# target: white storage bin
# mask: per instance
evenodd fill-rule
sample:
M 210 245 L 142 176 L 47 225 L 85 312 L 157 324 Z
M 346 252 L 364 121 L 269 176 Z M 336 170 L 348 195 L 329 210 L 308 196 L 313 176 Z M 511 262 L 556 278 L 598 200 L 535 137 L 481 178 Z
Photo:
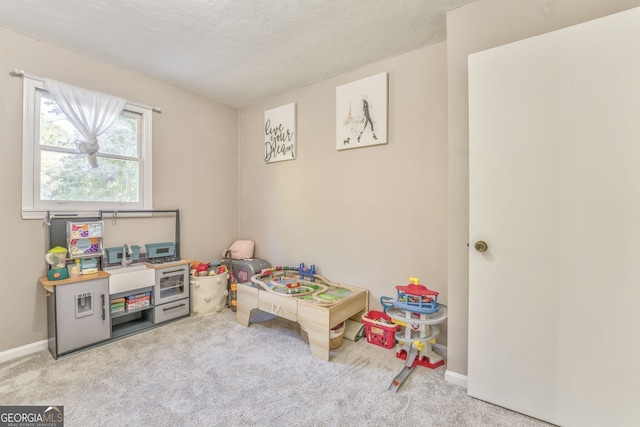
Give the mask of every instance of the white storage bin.
M 228 280 L 229 276 L 227 271 L 220 274 L 200 277 L 190 276 L 191 314 L 209 314 L 221 311 L 226 305 L 228 292 L 227 291 Z

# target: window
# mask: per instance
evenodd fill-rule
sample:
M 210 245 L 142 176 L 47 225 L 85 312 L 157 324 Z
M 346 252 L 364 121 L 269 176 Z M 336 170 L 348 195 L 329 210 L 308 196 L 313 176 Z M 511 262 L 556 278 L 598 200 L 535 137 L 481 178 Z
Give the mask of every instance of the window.
M 78 153 L 74 141 L 82 138 L 44 88 L 42 81 L 24 76 L 23 156 L 22 209 L 23 218 L 41 218 L 46 211 L 61 212 L 85 212 L 103 210 L 152 209 L 152 168 L 151 161 L 152 135 L 152 110 L 128 103 L 117 121 L 99 137 L 98 168 L 91 168 L 85 154 Z

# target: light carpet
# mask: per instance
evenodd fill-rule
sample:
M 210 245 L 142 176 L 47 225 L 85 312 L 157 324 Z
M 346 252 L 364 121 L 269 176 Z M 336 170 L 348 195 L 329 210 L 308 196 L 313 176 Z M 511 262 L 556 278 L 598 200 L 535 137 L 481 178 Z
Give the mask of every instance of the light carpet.
M 464 388 L 446 382 L 443 378 L 445 366 L 434 370 L 417 366 L 396 394 L 388 390 L 392 380 L 403 369 L 404 361 L 395 357 L 395 351 L 372 345 L 364 339 L 354 342 L 345 339 L 340 347 L 331 352 L 331 362 L 324 362 L 314 357 L 300 335 L 297 324 L 256 310 L 252 314 L 250 327 L 246 328 L 235 322 L 235 314 L 227 308 L 218 314 L 192 316 L 112 342 L 54 360 L 47 350 L 0 364 L 0 405 L 64 405 L 65 426 L 343 426 L 510 426 L 549 426 L 541 421 L 468 397 Z

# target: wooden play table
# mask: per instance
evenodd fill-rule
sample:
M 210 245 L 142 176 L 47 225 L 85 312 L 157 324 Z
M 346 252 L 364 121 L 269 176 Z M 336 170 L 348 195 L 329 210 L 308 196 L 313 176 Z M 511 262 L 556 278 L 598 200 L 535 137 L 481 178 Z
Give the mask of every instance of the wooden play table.
M 313 280 L 300 278 L 297 269 L 283 270 L 279 267 L 275 267 L 253 276 L 251 282 L 238 285 L 237 294 L 237 322 L 244 326 L 249 326 L 250 314 L 253 309 L 258 309 L 298 323 L 306 330 L 312 355 L 326 361 L 330 360 L 330 329 L 351 318 L 361 323 L 361 318 L 368 310 L 368 290 L 332 282 L 317 274 L 312 275 Z

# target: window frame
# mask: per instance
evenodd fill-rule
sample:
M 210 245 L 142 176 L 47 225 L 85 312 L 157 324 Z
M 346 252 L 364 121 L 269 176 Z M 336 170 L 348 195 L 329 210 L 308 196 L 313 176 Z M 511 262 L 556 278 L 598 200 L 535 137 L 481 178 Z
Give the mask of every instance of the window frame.
M 73 213 L 92 214 L 101 210 L 153 210 L 152 149 L 152 122 L 153 112 L 151 108 L 127 102 L 123 110 L 141 115 L 139 131 L 139 182 L 140 200 L 136 202 L 59 202 L 42 201 L 39 199 L 40 189 L 35 187 L 40 183 L 40 166 L 39 149 L 35 147 L 39 141 L 34 140 L 39 133 L 39 117 L 35 115 L 39 109 L 37 91 L 46 92 L 43 80 L 24 76 L 23 81 L 23 130 L 22 153 L 22 219 L 38 219 L 45 218 L 49 212 L 56 213 Z

